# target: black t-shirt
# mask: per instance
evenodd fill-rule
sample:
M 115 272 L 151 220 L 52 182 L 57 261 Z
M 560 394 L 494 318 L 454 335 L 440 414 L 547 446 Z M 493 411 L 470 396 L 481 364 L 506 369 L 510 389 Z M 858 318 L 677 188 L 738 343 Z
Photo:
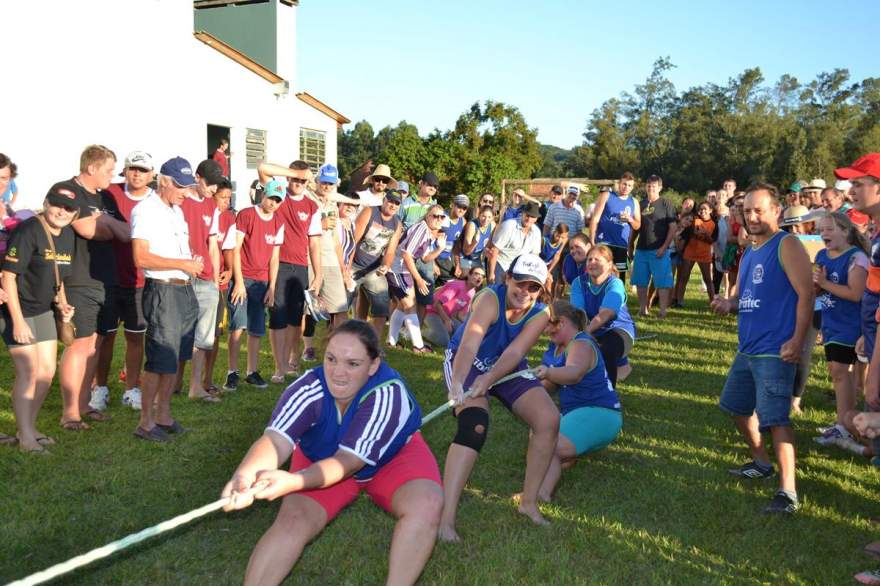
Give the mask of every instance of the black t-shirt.
M 661 197 L 651 203 L 646 199 L 642 200 L 640 204 L 641 218 L 641 223 L 636 244 L 636 249 L 643 250 L 655 250 L 661 247 L 666 240 L 670 225 L 678 220 L 674 206 L 666 198 Z
M 20 305 L 24 316 L 31 317 L 44 313 L 50 309 L 55 296 L 55 277 L 52 256 L 45 231 L 37 218 L 32 216 L 16 227 L 11 236 L 7 253 L 3 263 L 2 270 L 18 274 L 16 281 Z M 60 276 L 62 280 L 70 273 L 74 248 L 74 234 L 72 228 L 68 226 L 61 230 L 60 234 L 53 237 Z
M 118 279 L 116 271 L 114 248 L 111 240 L 88 240 L 75 234 L 75 248 L 72 268 L 70 274 L 64 281 L 66 286 L 114 286 L 118 284 Z M 89 217 L 96 211 L 107 214 L 120 221 L 125 221 L 112 195 L 107 191 L 100 191 L 96 194 L 92 194 L 77 184 L 76 197 L 75 201 L 80 210 L 79 218 Z

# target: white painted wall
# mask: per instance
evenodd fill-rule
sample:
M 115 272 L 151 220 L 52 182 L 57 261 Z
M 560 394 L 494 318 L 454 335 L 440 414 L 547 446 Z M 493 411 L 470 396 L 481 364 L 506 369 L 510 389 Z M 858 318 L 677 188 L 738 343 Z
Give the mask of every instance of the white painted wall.
M 185 156 L 194 166 L 207 155 L 206 126 L 212 124 L 231 127 L 231 173 L 237 184 L 237 203 L 241 208 L 247 201 L 247 188 L 257 173 L 245 168 L 245 128 L 268 129 L 268 160 L 286 164 L 299 156 L 299 130 L 300 126 L 327 131 L 327 160 L 336 161 L 336 122 L 296 99 L 293 86 L 289 95 L 278 99 L 269 83 L 192 37 L 192 4 L 185 0 L 71 0 L 0 1 L 0 21 L 5 24 L 0 40 L 0 52 L 8 57 L 2 103 L 5 115 L 0 140 L 0 151 L 10 156 L 19 168 L 18 184 L 24 206 L 39 206 L 51 183 L 77 174 L 80 151 L 88 144 L 101 143 L 116 151 L 120 171 L 125 153 L 138 148 L 150 152 L 159 164 L 172 156 Z M 284 21 L 295 26 L 295 15 Z M 284 68 L 295 74 L 289 62 Z M 297 9 L 281 6 L 294 14 Z

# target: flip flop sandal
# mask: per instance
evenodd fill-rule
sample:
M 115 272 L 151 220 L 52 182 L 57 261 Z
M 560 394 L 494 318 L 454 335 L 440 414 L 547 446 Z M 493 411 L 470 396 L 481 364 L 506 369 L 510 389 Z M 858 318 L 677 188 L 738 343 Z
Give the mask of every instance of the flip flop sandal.
M 69 420 L 71 421 L 62 422 L 61 425 L 62 429 L 70 431 L 80 431 L 87 430 L 91 429 L 91 426 L 81 420 Z
M 99 422 L 103 422 L 110 421 L 113 417 L 96 409 L 91 409 L 81 414 L 94 421 Z
M 0 445 L 14 446 L 18 444 L 18 438 L 14 436 L 10 436 L 5 434 L 0 434 Z
M 30 455 L 48 456 L 52 454 L 48 450 L 41 446 L 41 447 L 31 449 L 27 450 L 20 450 L 22 453 Z
M 880 542 L 874 542 L 869 544 L 864 547 L 864 553 L 876 559 L 880 559 Z
M 54 439 L 48 436 L 38 436 L 37 438 L 36 436 L 36 441 L 40 444 L 44 446 L 49 445 L 53 445 L 56 443 Z
M 205 395 L 193 397 L 188 398 L 193 401 L 198 401 L 210 403 L 218 403 L 222 400 L 218 397 L 214 396 L 210 394 Z

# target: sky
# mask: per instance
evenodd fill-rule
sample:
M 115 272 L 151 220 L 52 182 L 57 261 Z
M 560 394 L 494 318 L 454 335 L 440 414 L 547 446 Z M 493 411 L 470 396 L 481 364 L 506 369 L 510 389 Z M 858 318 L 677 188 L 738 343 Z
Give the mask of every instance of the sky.
M 876 29 L 880 14 L 880 2 L 873 0 L 849 1 L 664 0 L 651 2 L 542 0 L 529 2 L 517 0 L 382 0 L 301 0 L 297 13 L 298 53 L 297 91 L 307 91 L 354 121 L 368 120 L 375 130 L 404 120 L 417 126 L 423 137 L 436 128 L 447 131 L 473 103 L 490 99 L 518 107 L 531 127 L 538 129 L 538 142 L 569 148 L 580 144 L 590 113 L 605 101 L 644 82 L 658 56 L 669 56 L 676 68 L 666 74 L 679 91 L 708 83 L 725 84 L 748 68 L 759 67 L 770 85 L 787 72 L 806 84 L 821 72 L 846 67 L 855 81 L 880 76 L 880 61 L 876 57 Z

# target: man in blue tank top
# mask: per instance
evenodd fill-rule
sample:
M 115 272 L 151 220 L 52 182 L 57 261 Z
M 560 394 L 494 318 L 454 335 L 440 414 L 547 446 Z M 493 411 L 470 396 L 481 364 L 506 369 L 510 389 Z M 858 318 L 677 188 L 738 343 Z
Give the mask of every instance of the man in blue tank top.
M 795 485 L 795 436 L 789 419 L 796 367 L 812 318 L 814 298 L 809 255 L 797 238 L 779 230 L 778 221 L 780 209 L 775 186 L 759 183 L 748 189 L 744 202 L 744 216 L 748 231 L 754 237 L 754 244 L 746 250 L 740 264 L 737 297 L 716 297 L 710 306 L 718 314 L 738 313 L 739 346 L 719 401 L 721 409 L 733 415 L 738 429 L 744 437 L 754 460 L 728 472 L 741 478 L 762 479 L 772 477 L 774 470 L 763 442 L 762 433 L 770 430 L 780 471 L 780 487 L 765 510 L 766 513 L 793 513 L 799 508 Z
M 641 223 L 640 207 L 636 201 L 631 195 L 635 184 L 634 174 L 626 172 L 621 175 L 618 185 L 617 192 L 601 192 L 596 202 L 590 222 L 590 237 L 593 244 L 605 244 L 611 248 L 615 265 L 622 281 L 626 282 L 626 273 L 629 267 L 628 251 L 630 236 L 634 230 L 639 230 Z

